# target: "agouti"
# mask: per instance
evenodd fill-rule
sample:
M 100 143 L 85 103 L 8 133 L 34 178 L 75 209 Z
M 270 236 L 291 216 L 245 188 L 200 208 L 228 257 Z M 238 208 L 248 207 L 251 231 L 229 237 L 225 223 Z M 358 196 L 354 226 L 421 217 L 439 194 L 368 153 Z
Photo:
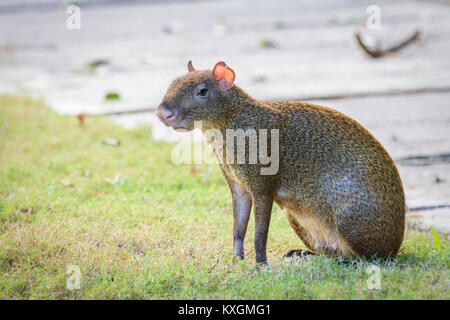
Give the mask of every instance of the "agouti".
M 254 130 L 266 133 L 272 145 L 276 141 L 278 149 L 271 151 L 271 157 L 277 155 L 279 162 L 275 172 L 267 174 L 260 170 L 268 163 L 259 159 L 251 161 L 249 152 L 255 143 L 245 140 L 245 161 L 223 161 L 232 151 L 236 156 L 236 151 L 223 139 L 209 139 L 232 193 L 234 225 L 234 255 L 243 258 L 244 254 L 243 245 L 252 205 L 255 213 L 255 247 L 257 263 L 267 263 L 266 245 L 273 202 L 285 209 L 289 223 L 308 249 L 315 253 L 341 256 L 345 258 L 360 257 L 367 258 L 393 256 L 398 252 L 403 239 L 406 211 L 403 187 L 397 168 L 385 149 L 367 130 L 354 120 L 332 109 L 304 102 L 288 101 L 265 102 L 254 99 L 234 84 L 235 72 L 223 62 L 217 63 L 212 71 L 196 71 L 189 60 L 187 74 L 173 81 L 157 110 L 158 117 L 168 126 L 178 129 L 192 130 L 195 122 L 201 121 L 203 132 L 214 130 L 224 137 L 230 132 Z M 303 250 L 291 250 L 286 256 L 309 254 Z

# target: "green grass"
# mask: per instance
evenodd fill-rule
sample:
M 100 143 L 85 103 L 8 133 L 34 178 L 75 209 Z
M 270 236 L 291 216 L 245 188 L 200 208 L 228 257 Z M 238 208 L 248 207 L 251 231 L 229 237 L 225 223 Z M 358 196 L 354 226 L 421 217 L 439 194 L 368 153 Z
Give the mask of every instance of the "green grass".
M 43 101 L 0 95 L 0 299 L 11 299 L 265 299 L 449 299 L 448 281 L 449 257 L 448 241 L 441 236 L 440 247 L 434 244 L 432 233 L 420 234 L 408 230 L 401 252 L 394 261 L 371 261 L 356 260 L 349 266 L 335 259 L 319 256 L 288 260 L 281 258 L 288 250 L 303 247 L 279 208 L 274 209 L 268 244 L 269 267 L 255 269 L 253 246 L 253 219 L 250 223 L 245 246 L 247 256 L 243 262 L 232 260 L 232 231 L 231 198 L 225 182 L 216 166 L 207 164 L 192 171 L 190 165 L 174 165 L 170 159 L 172 144 L 150 140 L 149 128 L 126 130 L 105 119 L 87 119 L 84 127 L 80 128 L 75 117 L 58 115 L 45 107 Z M 369 275 L 366 271 L 371 262 L 381 267 L 381 290 L 369 290 L 366 285 Z M 82 275 L 81 290 L 69 290 L 66 285 L 69 265 L 79 266 Z M 118 139 L 121 143 L 119 147 L 102 144 L 102 139 Z

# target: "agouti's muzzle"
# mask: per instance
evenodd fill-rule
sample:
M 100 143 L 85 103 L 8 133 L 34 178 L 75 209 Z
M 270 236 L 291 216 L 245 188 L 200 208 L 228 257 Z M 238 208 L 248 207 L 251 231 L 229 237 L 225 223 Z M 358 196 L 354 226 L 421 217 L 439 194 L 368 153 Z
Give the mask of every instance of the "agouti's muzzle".
M 164 103 L 160 105 L 159 105 L 156 111 L 156 113 L 160 120 L 167 125 L 169 125 L 173 124 L 173 123 L 177 117 L 177 113 L 178 112 L 170 110 Z

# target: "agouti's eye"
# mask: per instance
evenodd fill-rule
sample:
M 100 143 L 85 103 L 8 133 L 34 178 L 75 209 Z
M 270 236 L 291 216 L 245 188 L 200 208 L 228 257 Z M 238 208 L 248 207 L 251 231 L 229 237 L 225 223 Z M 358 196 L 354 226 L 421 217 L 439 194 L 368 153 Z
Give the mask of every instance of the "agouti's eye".
M 198 91 L 198 95 L 202 97 L 206 97 L 208 90 L 207 88 L 203 88 Z

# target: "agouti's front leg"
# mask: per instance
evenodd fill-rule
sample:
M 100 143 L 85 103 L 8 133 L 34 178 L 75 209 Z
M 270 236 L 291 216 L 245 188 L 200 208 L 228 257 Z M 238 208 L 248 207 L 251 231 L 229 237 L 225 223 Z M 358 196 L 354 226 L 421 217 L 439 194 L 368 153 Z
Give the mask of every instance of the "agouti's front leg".
M 256 255 L 256 262 L 259 264 L 267 264 L 266 247 L 268 233 L 273 203 L 273 196 L 265 195 L 253 195 L 254 208 L 255 216 L 255 238 L 254 243 Z
M 231 182 L 230 185 L 233 201 L 233 240 L 234 246 L 233 255 L 238 257 L 243 260 L 244 257 L 244 250 L 243 245 L 246 232 L 251 211 L 252 203 L 251 195 L 243 190 L 236 184 Z

